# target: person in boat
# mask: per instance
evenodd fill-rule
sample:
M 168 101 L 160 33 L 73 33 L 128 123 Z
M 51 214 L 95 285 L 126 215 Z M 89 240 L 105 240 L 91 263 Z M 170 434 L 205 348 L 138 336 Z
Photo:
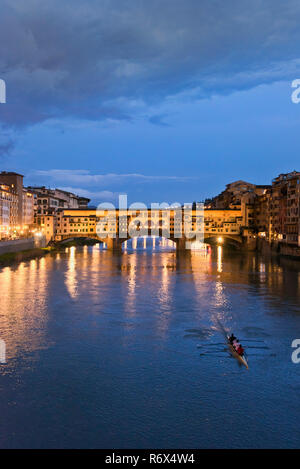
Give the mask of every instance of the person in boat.
M 232 343 L 232 345 L 236 348 L 240 345 L 239 342 L 239 341 L 236 337 Z
M 236 352 L 238 350 L 241 345 L 242 344 L 240 344 L 238 339 L 235 339 L 232 344 L 232 345 Z
M 229 342 L 232 344 L 237 340 L 233 333 L 232 333 L 229 338 Z
M 244 350 L 241 344 L 239 344 L 236 350 L 239 355 L 242 356 L 244 355 Z

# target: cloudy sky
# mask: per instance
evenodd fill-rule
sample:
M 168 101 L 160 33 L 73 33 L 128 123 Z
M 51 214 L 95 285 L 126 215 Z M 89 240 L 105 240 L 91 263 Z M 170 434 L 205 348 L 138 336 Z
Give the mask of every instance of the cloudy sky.
M 239 179 L 268 184 L 277 173 L 300 169 L 299 152 L 300 106 L 291 102 L 291 82 L 300 77 L 300 0 L 64 0 L 0 0 L 0 78 L 6 80 L 7 102 L 0 105 L 0 169 L 23 171 L 26 184 L 42 184 L 65 188 L 90 197 L 96 202 L 115 200 L 119 193 L 127 193 L 130 202 L 188 202 L 202 199 L 221 191 L 226 183 Z

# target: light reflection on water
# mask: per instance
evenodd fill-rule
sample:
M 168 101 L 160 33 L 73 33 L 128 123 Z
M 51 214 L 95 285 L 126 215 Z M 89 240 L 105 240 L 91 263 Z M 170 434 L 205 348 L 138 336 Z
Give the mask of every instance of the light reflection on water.
M 175 251 L 131 252 L 115 255 L 95 247 L 69 248 L 62 253 L 0 269 L 0 338 L 7 343 L 7 364 L 0 367 L 0 447 L 127 447 L 295 447 L 300 442 L 298 392 L 300 388 L 300 367 L 291 363 L 291 341 L 300 336 L 299 300 L 300 296 L 300 263 L 286 259 L 269 259 L 249 254 L 227 253 L 222 246 L 210 255 L 195 251 L 186 256 L 177 256 Z M 250 367 L 249 373 L 227 354 L 220 325 L 235 332 L 244 342 L 248 352 Z M 239 428 L 239 435 L 232 432 L 232 428 Z
M 68 271 L 66 273 L 66 279 L 65 281 L 67 289 L 69 293 L 72 298 L 76 298 L 77 294 L 78 294 L 77 287 L 76 257 L 76 247 L 71 247 L 69 253 L 68 267 Z

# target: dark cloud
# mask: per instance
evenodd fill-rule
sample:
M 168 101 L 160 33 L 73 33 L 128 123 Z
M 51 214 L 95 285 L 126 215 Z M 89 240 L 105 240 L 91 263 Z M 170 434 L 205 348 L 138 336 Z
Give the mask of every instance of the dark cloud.
M 224 94 L 278 80 L 296 78 L 300 71 L 300 4 L 298 0 L 191 0 L 104 0 L 100 2 L 96 0 L 29 0 L 25 2 L 0 0 L 0 77 L 6 80 L 7 88 L 7 104 L 0 107 L 0 120 L 5 124 L 18 126 L 35 123 L 52 117 L 59 118 L 69 116 L 88 119 L 132 119 L 137 111 L 132 105 L 137 99 L 147 105 L 160 102 L 171 95 L 192 91 L 197 98 L 206 97 L 216 93 Z M 159 123 L 154 115 L 151 122 Z
M 6 156 L 10 154 L 14 147 L 14 142 L 12 140 L 6 141 L 5 142 L 1 141 L 0 142 L 0 158 L 4 156 Z
M 160 126 L 165 127 L 169 127 L 170 125 L 166 122 L 165 121 L 166 115 L 162 114 L 157 114 L 149 117 L 149 121 L 151 124 Z

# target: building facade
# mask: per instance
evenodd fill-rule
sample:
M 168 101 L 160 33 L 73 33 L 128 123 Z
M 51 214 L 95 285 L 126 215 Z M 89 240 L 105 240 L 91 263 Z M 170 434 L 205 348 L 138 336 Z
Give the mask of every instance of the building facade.
M 16 194 L 11 190 L 10 186 L 1 183 L 0 188 L 0 239 L 3 240 L 7 239 L 10 237 L 12 229 L 16 228 L 18 221 L 18 198 Z
M 10 172 L 2 171 L 0 174 L 0 184 L 3 184 L 9 186 L 11 191 L 16 195 L 18 200 L 17 217 L 17 224 L 21 227 L 23 219 L 23 175 L 14 172 Z
M 294 171 L 290 173 L 282 174 L 272 180 L 272 186 L 261 196 L 256 200 L 255 209 L 257 225 L 259 236 L 264 238 L 271 243 L 275 242 L 289 245 L 300 246 L 300 221 L 299 217 L 300 203 L 300 172 Z
M 29 226 L 33 225 L 34 221 L 34 194 L 23 188 L 23 192 L 22 213 L 22 225 L 30 227 Z
M 23 176 L 17 173 L 11 172 L 0 172 L 0 185 L 1 189 L 0 202 L 0 220 L 1 232 L 5 233 L 5 237 L 13 237 L 26 236 L 33 224 L 34 220 L 34 199 L 33 194 L 23 188 Z
M 282 174 L 273 179 L 271 185 L 256 185 L 242 181 L 238 181 L 227 185 L 225 190 L 219 195 L 208 201 L 206 205 L 211 208 L 237 208 L 241 210 L 242 214 L 242 227 L 251 229 L 252 233 L 257 234 L 259 238 L 263 238 L 271 244 L 283 244 L 293 246 L 300 246 L 300 173 L 294 170 L 293 172 Z
M 34 223 L 36 228 L 41 231 L 46 237 L 47 242 L 55 239 L 57 227 L 60 227 L 61 223 L 61 214 L 64 209 L 86 209 L 90 200 L 90 199 L 75 195 L 76 194 L 59 189 L 51 189 L 44 186 L 30 186 L 26 189 L 33 194 L 34 208 Z

